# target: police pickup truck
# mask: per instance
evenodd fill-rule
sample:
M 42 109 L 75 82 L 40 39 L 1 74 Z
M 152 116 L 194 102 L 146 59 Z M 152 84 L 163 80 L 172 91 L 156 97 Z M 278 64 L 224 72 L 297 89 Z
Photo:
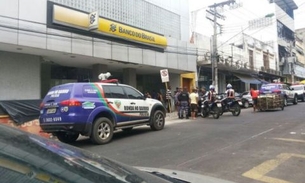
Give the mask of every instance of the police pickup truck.
M 266 94 L 273 93 L 277 93 L 282 95 L 284 99 L 284 103 L 286 107 L 289 103 L 293 103 L 294 105 L 298 104 L 298 95 L 294 90 L 294 89 L 290 87 L 286 84 L 280 83 L 269 83 L 267 84 L 263 84 L 260 90 L 260 94 Z

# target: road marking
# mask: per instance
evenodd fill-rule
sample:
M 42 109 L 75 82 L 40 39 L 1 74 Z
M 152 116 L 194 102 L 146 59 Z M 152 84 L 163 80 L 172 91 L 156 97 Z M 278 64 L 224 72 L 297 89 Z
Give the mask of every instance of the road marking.
M 252 179 L 257 180 L 262 182 L 271 183 L 293 183 L 288 181 L 272 177 L 266 176 L 266 174 L 275 169 L 282 164 L 292 157 L 304 158 L 305 160 L 305 155 L 293 154 L 287 153 L 283 153 L 279 155 L 274 159 L 266 161 L 261 164 L 242 174 L 242 176 Z
M 305 143 L 305 140 L 294 139 L 284 138 L 272 138 L 273 140 L 277 140 L 291 142 L 296 142 Z

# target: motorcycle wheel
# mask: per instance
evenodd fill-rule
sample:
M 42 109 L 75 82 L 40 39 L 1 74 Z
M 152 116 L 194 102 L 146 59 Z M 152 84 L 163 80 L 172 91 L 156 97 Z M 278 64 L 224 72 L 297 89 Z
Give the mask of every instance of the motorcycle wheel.
M 233 107 L 232 106 L 233 110 L 232 112 L 233 116 L 239 116 L 241 112 L 241 109 L 239 105 L 237 104 L 236 103 Z
M 224 112 L 224 109 L 222 107 L 217 109 L 219 109 L 219 115 L 222 116 Z
M 211 110 L 213 110 L 213 117 L 214 119 L 218 119 L 220 116 L 220 109 L 217 107 L 215 107 Z
M 205 109 L 201 109 L 201 110 L 200 114 L 201 112 L 201 117 L 204 118 L 208 117 L 208 115 L 209 115 L 207 110 Z

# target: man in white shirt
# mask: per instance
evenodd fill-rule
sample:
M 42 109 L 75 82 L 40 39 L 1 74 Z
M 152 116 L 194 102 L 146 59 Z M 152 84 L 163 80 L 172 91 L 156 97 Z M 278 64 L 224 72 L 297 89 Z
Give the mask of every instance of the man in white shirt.
M 198 97 L 199 99 L 197 92 L 196 94 L 196 89 L 193 89 L 193 90 L 189 97 L 190 98 L 191 110 L 191 115 L 192 119 L 196 119 L 195 115 L 197 111 L 198 107 Z

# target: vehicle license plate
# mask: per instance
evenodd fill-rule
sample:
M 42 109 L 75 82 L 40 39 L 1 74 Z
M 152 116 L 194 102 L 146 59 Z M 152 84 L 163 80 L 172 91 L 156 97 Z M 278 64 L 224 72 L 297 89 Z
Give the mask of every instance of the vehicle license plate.
M 221 103 L 217 103 L 217 107 L 222 107 Z
M 52 109 L 47 109 L 47 114 L 51 114 L 56 113 L 56 108 L 50 108 Z

